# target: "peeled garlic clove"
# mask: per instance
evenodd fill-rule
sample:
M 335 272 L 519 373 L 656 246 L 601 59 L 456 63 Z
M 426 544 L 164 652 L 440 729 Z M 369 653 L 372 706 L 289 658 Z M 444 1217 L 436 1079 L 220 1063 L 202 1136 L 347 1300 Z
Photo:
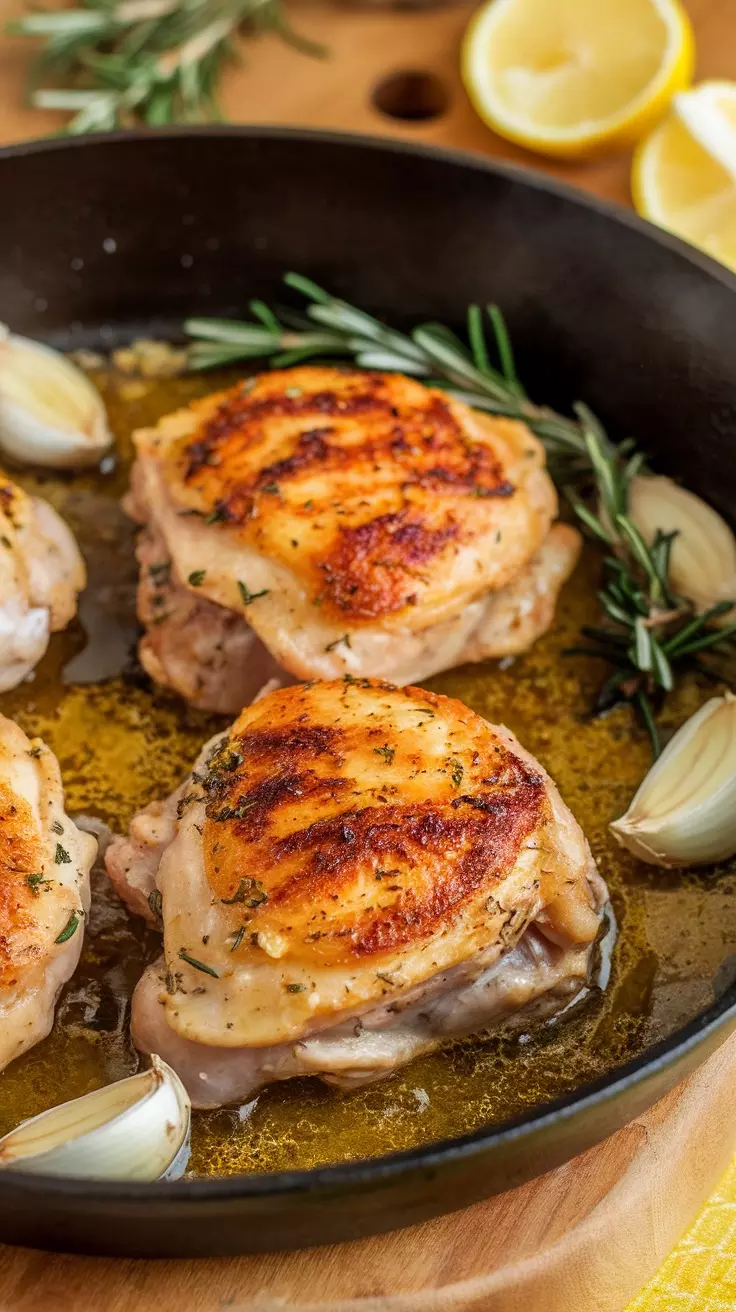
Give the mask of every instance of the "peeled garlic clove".
M 626 813 L 611 825 L 612 832 L 621 844 L 646 863 L 672 868 L 708 864 L 726 859 L 736 854 L 736 698 L 728 692 L 725 696 L 711 699 L 678 730 L 645 778 Z
M 629 495 L 629 516 L 648 543 L 652 543 L 657 529 L 667 533 L 677 530 L 678 535 L 673 541 L 670 558 L 670 578 L 674 591 L 694 602 L 699 611 L 704 611 L 719 601 L 736 601 L 736 538 L 727 524 L 717 512 L 697 496 L 662 476 L 638 476 L 632 480 Z M 735 612 L 726 612 L 715 623 L 733 623 Z
M 13 1168 L 36 1174 L 90 1179 L 148 1181 L 179 1178 L 188 1166 L 191 1106 L 186 1090 L 174 1071 L 155 1054 L 150 1069 L 45 1112 L 23 1123 L 0 1140 L 0 1168 Z
M 64 355 L 40 343 L 10 333 L 0 324 L 0 448 L 17 461 L 50 468 L 73 468 L 96 464 L 113 441 L 108 425 L 105 408 L 97 390 L 83 372 Z

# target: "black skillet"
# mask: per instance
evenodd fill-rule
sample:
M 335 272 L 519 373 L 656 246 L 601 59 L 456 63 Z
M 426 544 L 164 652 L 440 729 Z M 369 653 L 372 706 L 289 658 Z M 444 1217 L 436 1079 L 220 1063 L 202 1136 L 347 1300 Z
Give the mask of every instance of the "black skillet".
M 736 511 L 735 277 L 701 255 L 628 214 L 587 198 L 534 173 L 453 153 L 303 131 L 216 128 L 33 144 L 0 151 L 0 316 L 18 330 L 63 346 L 108 346 L 138 335 L 172 337 L 188 313 L 239 315 L 251 295 L 273 300 L 283 270 L 294 267 L 362 306 L 405 325 L 427 317 L 459 325 L 468 301 L 498 300 L 509 317 L 531 392 L 560 407 L 583 395 L 616 434 L 646 433 L 660 468 L 672 470 L 726 514 Z M 294 1173 L 198 1180 L 152 1186 L 55 1181 L 0 1173 L 0 1239 L 35 1246 L 119 1254 L 197 1256 L 324 1243 L 403 1226 L 468 1204 L 548 1170 L 624 1125 L 694 1068 L 736 1025 L 736 990 L 724 970 L 722 995 L 707 1011 L 642 1057 L 598 1082 L 513 1122 L 383 1159 Z

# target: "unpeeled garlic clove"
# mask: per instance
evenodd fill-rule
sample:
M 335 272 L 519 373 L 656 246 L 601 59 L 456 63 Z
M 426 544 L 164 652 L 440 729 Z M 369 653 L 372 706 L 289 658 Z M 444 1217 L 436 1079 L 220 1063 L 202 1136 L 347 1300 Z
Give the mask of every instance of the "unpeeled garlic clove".
M 43 344 L 10 333 L 0 324 L 0 446 L 5 453 L 20 462 L 51 468 L 74 468 L 96 464 L 113 441 L 108 425 L 105 408 L 99 393 L 81 369 L 64 355 Z
M 0 1168 L 13 1168 L 41 1175 L 110 1180 L 149 1181 L 180 1178 L 188 1164 L 191 1106 L 186 1090 L 174 1071 L 156 1055 L 152 1056 L 150 1069 L 49 1110 L 25 1122 L 0 1140 Z
M 673 540 L 670 557 L 670 580 L 674 591 L 693 602 L 701 613 L 721 601 L 736 601 L 736 538 L 727 524 L 717 512 L 696 495 L 663 476 L 642 476 L 634 477 L 630 486 L 628 515 L 650 545 L 658 529 L 665 533 L 677 530 L 678 536 Z M 735 610 L 717 618 L 716 623 L 732 623 L 736 615 Z
M 640 859 L 651 864 L 672 868 L 710 864 L 736 855 L 736 697 L 727 693 L 710 700 L 678 730 L 641 784 L 627 812 L 610 826 L 618 841 Z

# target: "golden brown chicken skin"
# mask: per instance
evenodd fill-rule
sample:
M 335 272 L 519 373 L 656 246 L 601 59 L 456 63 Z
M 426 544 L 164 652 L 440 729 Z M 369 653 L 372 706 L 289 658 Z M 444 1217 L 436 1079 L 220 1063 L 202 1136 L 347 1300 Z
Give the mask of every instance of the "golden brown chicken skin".
M 574 565 L 580 545 L 577 530 L 552 522 L 558 506 L 541 445 L 523 423 L 479 414 L 441 391 L 400 375 L 322 367 L 304 367 L 267 373 L 188 406 L 134 436 L 138 455 L 126 506 L 141 523 L 138 611 L 147 631 L 140 648 L 141 661 L 157 683 L 168 683 L 195 705 L 236 712 L 260 687 L 256 674 L 272 665 L 297 678 L 332 678 L 346 672 L 409 684 L 468 659 L 524 650 L 550 624 L 560 586 Z
M 29 740 L 17 724 L 0 715 L 0 1069 L 48 1033 L 53 1022 L 54 1006 L 59 990 L 72 973 L 80 953 L 84 930 L 84 917 L 89 904 L 89 872 L 97 845 L 94 838 L 79 831 L 65 813 L 57 759 L 40 740 Z
M 449 599 L 448 594 L 482 591 L 491 582 L 500 587 L 532 553 L 549 526 L 554 500 L 545 478 L 535 478 L 544 462 L 540 445 L 523 424 L 482 417 L 444 393 L 401 375 L 311 367 L 264 373 L 204 403 L 194 430 L 170 454 L 172 472 L 183 493 L 197 494 L 196 505 L 236 531 L 242 539 L 296 572 L 307 583 L 312 601 L 352 622 L 370 621 Z M 485 545 L 490 559 L 483 568 L 465 569 L 462 552 Z M 525 540 L 493 550 L 504 528 Z
M 244 712 L 202 776 L 208 800 L 202 838 L 206 879 L 217 899 L 232 907 L 233 923 L 242 919 L 237 897 L 244 869 L 259 870 L 264 896 L 248 917 L 250 935 L 266 932 L 284 937 L 290 960 L 301 965 L 365 965 L 370 958 L 409 949 L 439 933 L 446 936 L 451 918 L 463 915 L 466 934 L 476 922 L 482 933 L 488 924 L 487 901 L 490 893 L 515 865 L 522 843 L 548 816 L 543 777 L 514 755 L 481 719 L 459 703 L 413 688 L 344 683 L 287 689 Z M 260 949 L 250 942 L 240 952 L 257 955 Z
M 181 435 L 145 430 L 137 442 L 140 450 L 156 443 L 175 499 L 292 570 L 307 584 L 312 602 L 357 623 L 429 606 L 444 609 L 456 593 L 477 594 L 490 585 L 502 586 L 531 555 L 546 532 L 557 504 L 547 475 L 541 446 L 524 424 L 482 416 L 442 392 L 400 375 L 317 367 L 304 367 L 267 373 L 195 403 L 182 416 Z M 487 547 L 487 560 L 468 569 L 463 551 Z
M 129 904 L 143 910 L 147 888 L 162 894 L 166 969 L 155 1010 L 179 1036 L 207 1045 L 260 1046 L 288 1042 L 404 995 L 468 961 L 482 960 L 486 967 L 516 943 L 533 922 L 553 942 L 578 951 L 583 964 L 599 929 L 602 899 L 593 887 L 597 878 L 584 837 L 541 767 L 504 728 L 490 725 L 459 702 L 411 687 L 401 689 L 378 681 L 350 679 L 277 690 L 243 711 L 228 734 L 217 740 L 170 803 L 154 803 L 107 852 L 108 872 Z

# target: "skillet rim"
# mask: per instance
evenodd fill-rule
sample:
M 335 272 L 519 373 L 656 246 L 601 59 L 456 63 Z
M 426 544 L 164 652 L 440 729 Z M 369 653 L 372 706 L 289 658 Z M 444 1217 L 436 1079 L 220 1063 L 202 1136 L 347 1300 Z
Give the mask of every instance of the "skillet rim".
M 544 1131 L 616 1099 L 618 1095 L 676 1064 L 718 1031 L 736 1027 L 736 981 L 721 997 L 682 1027 L 629 1062 L 565 1095 L 510 1121 L 489 1125 L 470 1133 L 378 1157 L 298 1171 L 235 1175 L 149 1183 L 114 1182 L 34 1175 L 11 1169 L 0 1170 L 0 1191 L 30 1196 L 40 1191 L 52 1201 L 83 1195 L 90 1203 L 190 1201 L 194 1203 L 265 1197 L 289 1198 L 314 1190 L 378 1184 L 417 1168 L 425 1171 L 524 1139 L 528 1134 Z M 0 169 L 5 159 L 122 143 L 140 147 L 147 140 L 214 138 L 261 139 L 324 143 L 392 154 L 408 154 L 502 177 L 530 189 L 552 195 L 625 226 L 689 262 L 736 294 L 736 275 L 719 262 L 672 233 L 654 225 L 620 203 L 595 196 L 540 169 L 466 150 L 376 135 L 282 125 L 219 124 L 215 125 L 186 125 L 140 130 L 131 129 L 69 137 L 37 138 L 0 147 Z

